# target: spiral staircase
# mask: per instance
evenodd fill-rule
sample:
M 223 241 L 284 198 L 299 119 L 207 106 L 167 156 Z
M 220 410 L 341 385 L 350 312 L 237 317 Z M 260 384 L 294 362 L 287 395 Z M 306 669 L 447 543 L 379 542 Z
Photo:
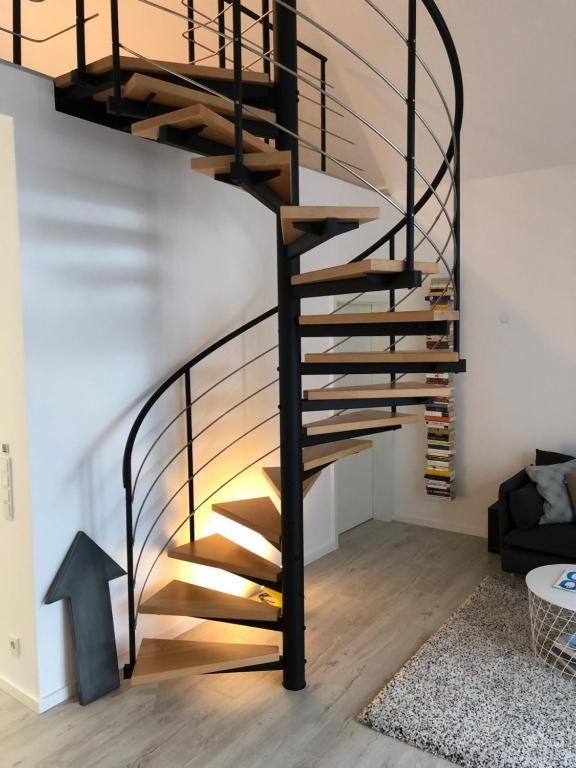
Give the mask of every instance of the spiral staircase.
M 189 62 L 169 62 L 149 58 L 122 43 L 118 2 L 111 0 L 111 56 L 87 64 L 83 2 L 77 1 L 77 67 L 55 80 L 56 106 L 60 111 L 194 154 L 192 169 L 222 184 L 233 185 L 253 196 L 276 216 L 278 304 L 201 351 L 170 376 L 147 398 L 131 429 L 124 454 L 130 655 L 124 676 L 137 684 L 191 674 L 239 671 L 282 670 L 284 687 L 297 691 L 305 686 L 305 638 L 303 498 L 324 469 L 340 459 L 372 448 L 368 436 L 401 429 L 420 417 L 403 409 L 428 403 L 440 388 L 409 375 L 466 370 L 460 354 L 459 142 L 463 105 L 462 81 L 456 51 L 446 24 L 433 0 L 405 0 L 406 33 L 372 0 L 359 1 L 380 25 L 405 46 L 407 85 L 403 90 L 351 45 L 328 29 L 328 21 L 313 19 L 298 8 L 295 0 L 264 1 L 260 14 L 236 1 L 220 1 L 214 16 L 185 1 L 178 11 L 151 0 L 141 0 L 152 12 L 182 19 L 189 48 Z M 360 254 L 351 253 L 348 262 L 314 270 L 307 268 L 305 254 L 323 243 L 379 219 L 379 207 L 299 205 L 299 149 L 318 156 L 320 170 L 331 169 L 374 192 L 400 216 L 398 222 Z M 229 440 L 223 449 L 198 468 L 194 448 L 201 434 L 262 389 L 241 398 L 201 431 L 194 423 L 193 405 L 274 350 L 278 356 L 278 378 L 264 387 L 279 387 L 279 410 Z M 406 149 L 401 150 L 377 127 L 338 97 L 326 81 L 326 55 L 316 52 L 321 74 L 315 77 L 299 66 L 299 53 L 314 51 L 298 33 L 309 28 L 353 58 L 385 88 L 392 88 L 405 115 Z M 405 166 L 406 198 L 401 204 L 372 182 L 357 167 L 329 150 L 328 117 L 338 110 L 384 143 Z M 147 614 L 190 617 L 280 632 L 283 646 L 142 638 L 137 649 L 137 618 Z M 199 364 L 270 320 L 278 324 L 278 342 L 211 384 L 203 393 L 192 395 Z M 227 477 L 202 500 L 196 498 L 198 477 L 210 462 L 277 417 L 280 441 Z M 158 591 L 151 590 L 149 579 L 160 558 L 200 564 L 245 578 L 254 584 L 253 595 L 241 597 L 174 578 Z M 215 512 L 263 538 L 282 555 L 272 560 L 219 533 L 196 538 L 194 517 L 211 506 Z M 416 26 L 421 13 L 432 23 L 450 64 L 453 91 L 448 99 L 417 47 Z M 454 294 L 454 310 L 400 310 L 399 305 L 443 269 Z M 328 314 L 303 314 L 302 301 L 312 297 L 346 297 L 376 294 L 389 300 L 388 311 L 340 313 L 349 300 Z M 185 441 L 158 472 L 142 499 L 143 468 L 168 431 L 184 423 Z M 445 126 L 433 130 L 415 102 L 417 77 L 429 78 L 446 115 Z M 270 486 L 270 497 L 226 498 L 226 490 L 240 474 L 259 467 Z M 310 86 L 320 109 L 319 142 L 303 138 L 299 116 L 303 82 Z M 177 459 L 186 461 L 185 480 L 145 519 L 150 494 Z M 439 166 L 430 180 L 419 167 L 415 152 L 417 129 L 429 133 L 438 149 Z M 151 550 L 152 534 L 162 526 L 167 508 L 184 495 L 188 510 L 175 530 L 167 532 L 163 544 Z M 382 352 L 337 352 L 334 337 L 347 340 L 365 336 L 387 337 L 389 346 Z M 151 433 L 146 429 L 166 397 L 169 392 L 179 405 L 145 451 L 141 446 Z M 404 338 L 410 342 L 430 334 L 454 339 L 453 350 L 398 348 Z M 326 338 L 332 342 L 328 350 L 301 355 L 303 338 Z M 387 379 L 379 383 L 347 384 L 340 379 L 376 374 Z M 311 389 L 307 376 L 330 376 L 328 385 Z M 425 227 L 418 216 L 432 205 L 437 208 Z M 449 232 L 445 244 L 436 240 L 441 220 Z M 217 48 L 200 42 L 200 32 L 215 36 Z M 423 245 L 433 258 L 415 260 Z M 315 421 L 302 420 L 307 412 L 319 413 Z M 254 28 L 261 34 L 261 44 L 254 43 Z M 246 66 L 246 53 L 257 58 Z

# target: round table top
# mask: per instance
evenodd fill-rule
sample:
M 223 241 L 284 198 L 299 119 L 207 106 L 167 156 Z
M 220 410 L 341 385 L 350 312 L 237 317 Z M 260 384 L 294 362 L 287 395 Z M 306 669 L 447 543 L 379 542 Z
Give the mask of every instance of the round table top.
M 576 580 L 576 564 L 558 564 L 544 566 L 534 569 L 527 574 L 526 579 L 526 583 L 529 590 L 534 594 L 542 599 L 559 607 L 576 612 L 576 590 L 572 591 L 565 590 L 554 586 L 565 571 L 569 570 L 574 571 L 574 575 Z

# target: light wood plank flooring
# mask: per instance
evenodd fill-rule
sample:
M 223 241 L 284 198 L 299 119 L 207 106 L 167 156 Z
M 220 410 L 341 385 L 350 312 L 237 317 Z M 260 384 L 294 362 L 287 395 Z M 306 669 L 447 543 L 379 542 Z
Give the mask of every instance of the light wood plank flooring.
M 396 670 L 467 596 L 486 574 L 498 568 L 496 557 L 487 555 L 484 539 L 401 524 L 371 521 L 341 536 L 340 549 L 307 567 L 308 687 L 301 693 L 287 692 L 280 685 L 280 673 L 229 674 L 189 678 L 146 686 L 123 686 L 121 690 L 83 709 L 71 701 L 38 717 L 4 694 L 0 694 L 0 762 L 3 768 L 233 768 L 437 768 L 450 764 L 369 730 L 355 721 L 355 716 Z M 273 633 L 209 622 L 187 634 L 187 638 L 261 643 L 276 639 Z

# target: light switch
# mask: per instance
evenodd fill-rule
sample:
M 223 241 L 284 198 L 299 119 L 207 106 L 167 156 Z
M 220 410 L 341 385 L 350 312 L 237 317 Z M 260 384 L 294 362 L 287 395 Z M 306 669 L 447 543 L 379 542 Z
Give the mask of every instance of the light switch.
M 0 498 L 2 506 L 3 516 L 6 520 L 14 520 L 12 485 L 12 458 L 3 454 L 0 457 Z

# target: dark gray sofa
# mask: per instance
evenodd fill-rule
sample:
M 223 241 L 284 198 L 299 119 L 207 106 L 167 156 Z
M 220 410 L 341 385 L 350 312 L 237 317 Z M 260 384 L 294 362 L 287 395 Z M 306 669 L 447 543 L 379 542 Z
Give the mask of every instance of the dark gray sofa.
M 542 525 L 528 523 L 535 521 L 534 510 L 526 510 L 526 517 L 520 528 L 515 521 L 519 520 L 518 499 L 526 499 L 528 504 L 533 503 L 530 486 L 531 481 L 524 469 L 500 485 L 499 492 L 499 534 L 502 569 L 508 572 L 523 574 L 539 566 L 560 563 L 576 563 L 576 523 L 570 523 Z M 538 451 L 536 464 L 549 464 L 573 458 L 569 456 L 559 459 L 560 454 L 548 454 Z M 521 496 L 512 497 L 513 493 L 522 489 L 528 491 Z M 545 461 L 546 455 L 552 459 Z M 514 516 L 511 510 L 515 505 Z

